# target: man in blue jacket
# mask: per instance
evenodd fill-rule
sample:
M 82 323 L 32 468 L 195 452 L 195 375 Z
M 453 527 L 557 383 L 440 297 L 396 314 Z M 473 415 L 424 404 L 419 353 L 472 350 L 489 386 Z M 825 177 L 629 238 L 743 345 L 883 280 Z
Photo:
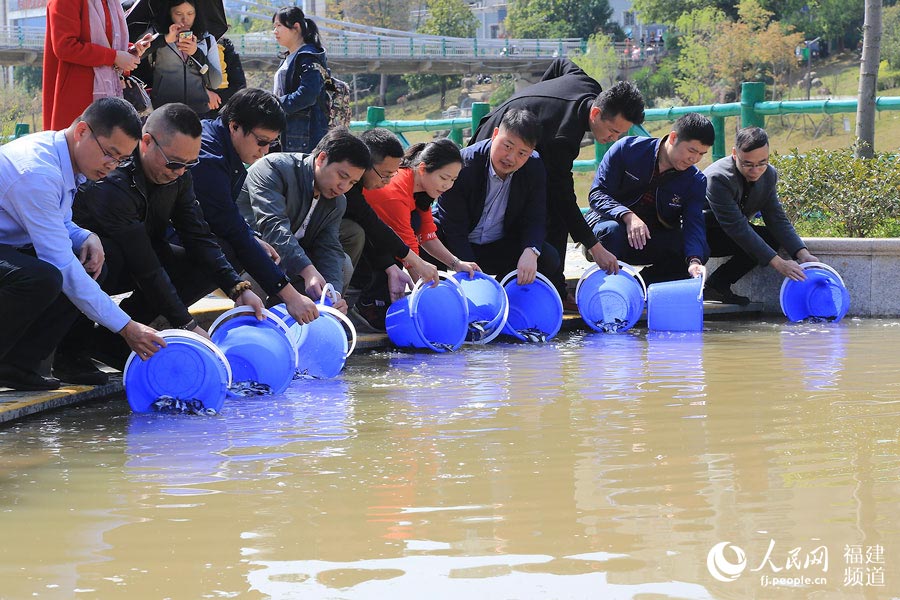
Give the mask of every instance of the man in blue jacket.
M 534 150 L 541 133 L 541 127 L 534 113 L 524 109 L 514 108 L 505 112 L 499 126 L 495 127 L 491 137 L 462 150 L 463 167 L 452 188 L 440 196 L 433 211 L 439 237 L 448 249 L 461 260 L 477 262 L 486 273 L 503 275 L 516 270 L 518 284 L 523 285 L 534 282 L 536 271 L 550 277 L 559 266 L 559 256 L 556 250 L 546 242 L 546 173 L 542 161 Z
M 237 92 L 222 108 L 217 119 L 202 121 L 201 147 L 198 164 L 191 170 L 195 195 L 212 232 L 217 236 L 219 244 L 236 268 L 243 267 L 270 297 L 285 303 L 288 312 L 298 323 L 309 323 L 319 315 L 314 302 L 291 285 L 290 280 L 275 262 L 280 257 L 271 246 L 256 236 L 241 214 L 236 203 L 247 175 L 246 165 L 252 164 L 265 155 L 285 127 L 285 115 L 275 95 L 260 89 L 246 88 Z
M 708 152 L 714 141 L 714 130 L 709 119 L 696 113 L 690 113 L 678 119 L 670 133 L 662 138 L 627 137 L 615 143 L 604 156 L 596 174 L 589 197 L 590 211 L 586 218 L 598 240 L 619 259 L 634 265 L 653 265 L 641 272 L 648 283 L 683 278 L 685 266 L 692 277 L 700 276 L 708 257 L 703 209 L 706 191 L 706 178 L 694 165 Z

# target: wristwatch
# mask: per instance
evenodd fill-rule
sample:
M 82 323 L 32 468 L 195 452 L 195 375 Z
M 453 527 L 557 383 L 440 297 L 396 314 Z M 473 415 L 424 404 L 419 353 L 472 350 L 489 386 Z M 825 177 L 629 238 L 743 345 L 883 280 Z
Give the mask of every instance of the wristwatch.
M 541 256 L 541 252 L 537 247 L 534 246 L 527 248 L 532 251 L 536 257 L 540 257 Z

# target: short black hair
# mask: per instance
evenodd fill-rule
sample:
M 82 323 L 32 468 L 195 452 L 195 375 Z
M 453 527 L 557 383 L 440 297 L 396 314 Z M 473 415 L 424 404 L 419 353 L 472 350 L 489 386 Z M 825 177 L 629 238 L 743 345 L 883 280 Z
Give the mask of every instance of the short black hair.
M 150 133 L 163 144 L 167 144 L 169 140 L 174 134 L 179 133 L 186 135 L 192 138 L 199 138 L 203 130 L 198 116 L 191 108 L 182 103 L 168 103 L 154 110 L 148 117 L 144 127 L 144 131 Z
M 141 138 L 141 120 L 133 105 L 121 98 L 115 97 L 108 97 L 93 101 L 74 122 L 86 121 L 95 134 L 107 138 L 113 134 L 113 130 L 118 127 L 131 139 L 137 140 Z
M 369 169 L 372 163 L 369 149 L 361 139 L 355 136 L 345 127 L 335 127 L 328 131 L 312 152 L 315 157 L 324 152 L 327 157 L 326 164 L 346 161 L 357 168 Z
M 420 164 L 424 164 L 426 172 L 431 173 L 450 164 L 462 163 L 462 158 L 459 147 L 449 138 L 443 138 L 427 143 L 420 143 L 410 146 L 407 150 L 401 163 L 402 167 L 412 168 Z
M 541 126 L 535 114 L 529 110 L 521 108 L 511 108 L 505 112 L 501 120 L 500 127 L 522 139 L 528 145 L 533 147 L 537 145 L 541 135 Z
M 245 88 L 236 92 L 222 107 L 219 114 L 223 123 L 236 123 L 246 134 L 258 127 L 277 132 L 283 131 L 286 125 L 286 119 L 284 111 L 278 99 L 270 92 L 257 88 Z
M 768 136 L 764 129 L 757 127 L 746 127 L 738 131 L 735 141 L 735 148 L 742 152 L 749 152 L 763 147 L 769 144 Z
M 601 93 L 593 100 L 592 107 L 600 108 L 602 120 L 611 120 L 617 116 L 621 116 L 632 124 L 638 125 L 644 123 L 645 113 L 644 99 L 641 92 L 632 81 L 621 81 Z
M 395 134 L 384 128 L 374 128 L 362 132 L 359 137 L 365 143 L 369 150 L 372 164 L 376 164 L 380 163 L 387 157 L 398 158 L 402 158 L 404 154 L 403 146 Z
M 684 142 L 695 140 L 706 146 L 713 146 L 715 139 L 715 133 L 714 128 L 710 120 L 706 117 L 698 113 L 688 113 L 679 118 L 675 123 L 673 127 L 679 142 Z

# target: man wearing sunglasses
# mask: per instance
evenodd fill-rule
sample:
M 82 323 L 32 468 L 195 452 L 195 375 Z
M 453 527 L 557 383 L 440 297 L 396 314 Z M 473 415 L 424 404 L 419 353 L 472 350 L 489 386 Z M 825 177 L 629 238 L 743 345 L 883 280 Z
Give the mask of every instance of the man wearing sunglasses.
M 315 302 L 295 289 L 277 263 L 280 259 L 277 253 L 268 243 L 257 237 L 241 215 L 235 202 L 247 176 L 246 165 L 252 164 L 267 154 L 285 126 L 285 116 L 280 103 L 274 95 L 261 89 L 245 88 L 234 94 L 220 110 L 218 119 L 202 120 L 201 148 L 198 165 L 191 170 L 195 194 L 205 218 L 226 254 L 237 269 L 243 268 L 253 277 L 274 303 L 284 302 L 288 312 L 298 323 L 309 323 L 319 315 Z
M 50 390 L 60 387 L 59 378 L 40 375 L 40 363 L 46 360 L 81 312 L 123 338 L 123 343 L 146 359 L 166 343 L 155 331 L 130 317 L 98 286 L 105 260 L 104 248 L 97 234 L 73 224 L 71 207 L 77 183 L 103 177 L 134 149 L 140 134 L 140 121 L 133 107 L 122 99 L 106 98 L 93 102 L 76 121 L 64 131 L 46 131 L 23 137 L 0 147 L 0 315 L 0 386 L 26 391 Z M 80 383 L 58 372 L 54 364 L 54 375 L 71 383 Z
M 124 309 L 148 322 L 162 314 L 172 326 L 207 336 L 206 332 L 191 317 L 187 307 L 219 287 L 238 305 L 251 306 L 262 319 L 262 301 L 251 291 L 249 282 L 243 281 L 226 258 L 205 220 L 195 196 L 190 168 L 197 165 L 201 142 L 201 124 L 196 114 L 184 104 L 171 103 L 154 110 L 148 118 L 139 143 L 129 162 L 119 167 L 103 180 L 80 187 L 74 203 L 74 220 L 98 233 L 106 249 L 108 275 L 102 287 L 110 293 L 134 292 L 120 304 Z M 92 357 L 120 369 L 128 355 L 126 349 L 85 320 L 73 328 L 65 341 L 80 344 Z M 165 232 L 173 226 L 181 245 L 170 244 Z
M 749 304 L 750 298 L 735 294 L 730 287 L 756 266 L 770 266 L 783 276 L 797 281 L 805 279 L 804 271 L 799 263 L 814 262 L 818 259 L 810 253 L 785 214 L 777 193 L 777 172 L 769 163 L 769 147 L 767 133 L 759 127 L 747 127 L 738 132 L 731 156 L 720 159 L 704 170 L 707 182 L 705 217 L 708 243 L 712 257 L 732 257 L 709 276 L 704 292 L 705 300 L 742 305 Z M 781 258 L 776 250 L 780 247 L 794 260 Z M 759 213 L 765 225 L 754 224 L 750 222 Z

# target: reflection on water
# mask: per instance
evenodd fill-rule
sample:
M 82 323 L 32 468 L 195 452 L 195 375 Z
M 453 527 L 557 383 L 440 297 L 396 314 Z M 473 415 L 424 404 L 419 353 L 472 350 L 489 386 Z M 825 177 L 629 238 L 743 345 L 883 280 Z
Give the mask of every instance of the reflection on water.
M 900 429 L 900 323 L 848 320 L 838 324 L 713 323 L 701 334 L 569 334 L 544 345 L 498 344 L 441 354 L 382 352 L 356 357 L 338 380 L 297 381 L 284 396 L 232 399 L 218 418 L 131 415 L 122 401 L 62 411 L 0 429 L 0 597 L 163 598 L 239 597 L 244 598 L 724 598 L 891 598 L 900 587 L 898 436 Z M 822 577 L 801 590 L 768 588 L 761 578 L 790 574 Z M 829 550 L 829 571 L 802 562 L 822 546 Z M 725 541 L 732 550 L 713 557 L 709 550 Z M 852 563 L 854 551 L 882 562 Z

